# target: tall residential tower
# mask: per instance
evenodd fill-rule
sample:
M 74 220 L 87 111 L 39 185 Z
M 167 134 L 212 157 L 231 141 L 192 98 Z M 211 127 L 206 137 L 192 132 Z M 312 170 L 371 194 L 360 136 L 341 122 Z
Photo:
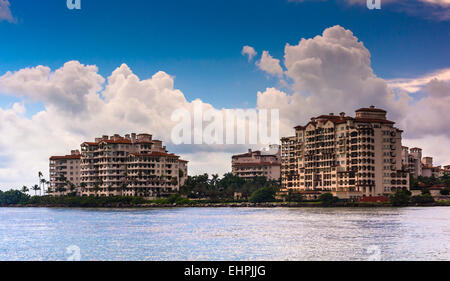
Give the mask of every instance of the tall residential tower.
M 60 169 L 65 172 L 66 184 L 57 180 L 61 179 L 57 177 L 51 177 L 51 185 L 68 188 L 71 184 L 75 184 L 77 194 L 81 196 L 127 196 L 156 197 L 169 194 L 180 189 L 187 177 L 187 161 L 181 160 L 179 156 L 169 153 L 159 140 L 154 140 L 150 134 L 141 134 L 137 135 L 133 133 L 123 137 L 118 135 L 96 138 L 94 142 L 84 142 L 81 146 L 81 154 L 62 157 L 52 157 L 50 164 L 51 172 Z M 79 164 L 72 166 L 77 176 L 76 178 L 69 177 L 66 163 L 71 163 L 77 160 Z M 59 192 L 54 194 L 61 195 Z
M 331 192 L 342 198 L 352 198 L 364 196 L 376 196 L 389 195 L 400 189 L 409 189 L 409 179 L 408 172 L 402 169 L 402 131 L 394 126 L 394 122 L 387 120 L 387 111 L 373 107 L 368 108 L 362 108 L 356 111 L 356 117 L 350 117 L 343 113 L 336 115 L 332 113 L 312 118 L 310 122 L 304 126 L 295 126 L 295 136 L 282 138 L 282 188 L 287 189 L 296 189 L 300 191 L 322 191 Z

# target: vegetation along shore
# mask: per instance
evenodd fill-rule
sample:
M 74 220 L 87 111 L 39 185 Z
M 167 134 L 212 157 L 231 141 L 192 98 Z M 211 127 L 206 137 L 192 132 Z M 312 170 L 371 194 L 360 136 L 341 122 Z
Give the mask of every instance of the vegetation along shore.
M 45 191 L 43 196 L 36 195 L 32 196 L 28 194 L 28 188 L 24 187 L 20 190 L 0 191 L 0 207 L 57 207 L 80 208 L 145 208 L 168 207 L 265 207 L 269 208 L 278 207 L 391 207 L 414 206 L 450 206 L 449 188 L 441 189 L 442 199 L 435 199 L 427 188 L 422 188 L 418 191 L 419 186 L 423 181 L 413 182 L 412 189 L 416 188 L 414 197 L 409 190 L 401 190 L 386 200 L 378 202 L 365 202 L 339 199 L 330 193 L 324 193 L 313 199 L 305 197 L 300 193 L 291 192 L 280 195 L 278 182 L 269 180 L 264 177 L 257 177 L 248 181 L 228 173 L 221 178 L 217 175 L 210 176 L 207 174 L 188 177 L 185 183 L 178 192 L 158 199 L 152 199 L 141 197 L 115 196 L 111 197 L 95 196 L 80 197 L 75 190 L 64 196 L 54 196 Z

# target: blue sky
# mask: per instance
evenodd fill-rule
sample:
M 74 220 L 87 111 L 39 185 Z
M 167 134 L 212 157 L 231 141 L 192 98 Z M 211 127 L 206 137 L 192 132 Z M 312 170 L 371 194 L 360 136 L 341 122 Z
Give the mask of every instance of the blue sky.
M 192 113 L 193 100 L 200 99 L 204 106 L 218 110 L 225 108 L 239 108 L 280 109 L 280 136 L 292 134 L 292 127 L 321 114 L 344 111 L 351 115 L 355 109 L 373 104 L 388 110 L 389 116 L 404 132 L 403 145 L 423 147 L 425 156 L 434 156 L 437 164 L 450 165 L 450 147 L 441 145 L 450 142 L 450 54 L 450 0 L 382 0 L 382 10 L 368 10 L 364 0 L 190 0 L 145 1 L 141 0 L 81 0 L 82 10 L 68 10 L 65 0 L 0 0 L 0 146 L 0 189 L 34 183 L 38 170 L 47 173 L 49 155 L 65 155 L 82 142 L 104 134 L 147 132 L 164 141 L 170 150 L 190 161 L 189 170 L 191 174 L 229 172 L 231 154 L 246 152 L 250 145 L 177 146 L 171 143 L 171 129 L 174 125 L 169 116 L 178 109 L 185 109 Z M 252 46 L 258 53 L 251 62 L 241 53 L 244 46 Z M 114 78 L 108 82 L 103 81 L 110 75 Z M 292 46 L 285 52 L 286 43 Z M 302 38 L 310 39 L 299 44 Z
M 126 62 L 139 77 L 148 78 L 156 72 L 162 70 L 176 77 L 175 86 L 181 89 L 189 100 L 199 98 L 218 107 L 253 107 L 256 101 L 255 93 L 274 84 L 274 80 L 248 62 L 240 53 L 243 45 L 253 46 L 259 53 L 267 49 L 272 56 L 282 59 L 286 43 L 297 44 L 300 39 L 313 37 L 321 33 L 325 28 L 338 24 L 353 31 L 371 52 L 373 68 L 377 75 L 387 79 L 401 77 L 415 77 L 447 66 L 450 59 L 450 30 L 448 21 L 431 20 L 419 15 L 411 15 L 385 6 L 380 10 L 369 10 L 364 6 L 331 1 L 294 3 L 280 0 L 236 1 L 232 0 L 154 1 L 82 0 L 82 11 L 67 10 L 65 0 L 30 1 L 26 0 L 11 0 L 11 11 L 17 22 L 12 24 L 4 21 L 0 23 L 0 74 L 29 66 L 46 65 L 53 69 L 61 67 L 68 60 L 78 60 L 82 63 L 98 65 L 100 74 L 106 77 L 122 63 Z M 0 96 L 0 105 L 13 103 L 16 98 Z

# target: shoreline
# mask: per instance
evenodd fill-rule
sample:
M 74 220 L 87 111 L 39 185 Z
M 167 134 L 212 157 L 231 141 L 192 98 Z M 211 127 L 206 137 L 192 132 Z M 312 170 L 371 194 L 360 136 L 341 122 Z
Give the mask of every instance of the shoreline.
M 395 208 L 418 207 L 450 207 L 450 202 L 437 202 L 430 204 L 410 204 L 403 206 L 394 206 L 388 203 L 351 203 L 326 205 L 316 202 L 309 203 L 209 203 L 187 204 L 157 204 L 153 203 L 147 204 L 127 204 L 119 203 L 105 204 L 94 206 L 69 205 L 61 204 L 13 204 L 5 206 L 0 206 L 0 208 L 65 208 L 69 209 L 72 208 L 95 209 L 145 209 L 168 208 L 268 208 L 266 209 L 275 208 Z

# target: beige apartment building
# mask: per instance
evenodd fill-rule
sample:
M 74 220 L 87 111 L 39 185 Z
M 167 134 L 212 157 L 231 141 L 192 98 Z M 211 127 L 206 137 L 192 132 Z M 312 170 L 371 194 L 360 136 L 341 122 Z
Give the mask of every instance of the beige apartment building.
M 315 191 L 330 192 L 341 198 L 355 198 L 365 196 L 382 196 L 394 193 L 400 189 L 409 189 L 409 173 L 402 168 L 402 131 L 394 126 L 394 122 L 387 120 L 387 111 L 372 107 L 357 109 L 355 117 L 346 116 L 344 112 L 338 115 L 332 113 L 312 118 L 310 122 L 304 126 L 295 126 L 295 136 L 282 138 L 281 162 L 282 189 L 295 189 L 301 191 Z
M 60 195 L 65 194 L 70 191 L 71 185 L 75 187 L 80 186 L 80 165 L 81 155 L 79 150 L 73 150 L 70 155 L 60 156 L 54 156 L 50 157 L 50 190 L 53 194 Z
M 408 147 L 404 146 L 402 148 L 402 164 L 404 169 L 406 170 L 416 178 L 422 175 L 422 149 L 417 147 L 409 149 Z
M 422 149 L 417 147 L 409 149 L 408 147 L 402 147 L 402 160 L 403 168 L 416 178 L 420 176 L 425 177 L 430 177 L 439 178 L 445 175 L 450 173 L 448 166 L 433 166 L 433 157 L 422 157 Z
M 281 157 L 280 148 L 277 144 L 275 147 L 273 144 L 268 152 L 262 151 L 253 151 L 249 148 L 248 153 L 237 155 L 232 156 L 232 174 L 245 179 L 251 179 L 255 177 L 265 177 L 269 180 L 280 180 L 281 174 Z
M 424 157 L 422 160 L 422 176 L 425 177 L 431 177 L 438 178 L 442 177 L 446 174 L 450 174 L 450 166 L 443 166 L 445 167 L 439 166 L 434 166 L 433 163 L 433 158 L 431 157 Z
M 78 195 L 83 196 L 137 196 L 151 198 L 167 195 L 176 191 L 183 185 L 187 177 L 187 161 L 181 160 L 179 156 L 169 153 L 159 140 L 154 140 L 150 134 L 141 134 L 137 135 L 133 133 L 123 136 L 117 135 L 97 138 L 92 142 L 84 142 L 81 146 L 81 154 L 79 160 L 79 180 L 76 185 Z

